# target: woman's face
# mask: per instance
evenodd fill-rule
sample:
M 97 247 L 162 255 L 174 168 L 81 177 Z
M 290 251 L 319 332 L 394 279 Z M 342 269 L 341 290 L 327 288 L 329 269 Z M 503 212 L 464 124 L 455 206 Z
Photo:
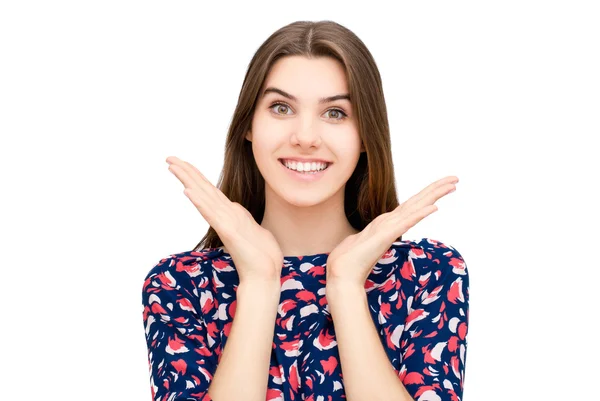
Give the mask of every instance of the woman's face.
M 344 187 L 355 168 L 363 149 L 351 102 L 344 98 L 320 103 L 320 99 L 340 95 L 349 95 L 344 68 L 338 61 L 328 57 L 310 59 L 300 56 L 287 56 L 278 60 L 272 67 L 257 100 L 251 127 L 245 138 L 251 141 L 256 163 L 265 181 L 268 191 L 272 191 L 288 202 L 297 206 L 310 206 L 318 204 L 337 194 L 343 199 Z M 290 161 L 295 159 L 318 159 L 328 162 L 328 167 L 320 173 L 311 176 L 306 172 L 301 173 L 290 170 L 282 164 L 282 160 Z M 297 162 L 291 165 L 299 167 Z M 311 163 L 310 168 L 316 167 Z

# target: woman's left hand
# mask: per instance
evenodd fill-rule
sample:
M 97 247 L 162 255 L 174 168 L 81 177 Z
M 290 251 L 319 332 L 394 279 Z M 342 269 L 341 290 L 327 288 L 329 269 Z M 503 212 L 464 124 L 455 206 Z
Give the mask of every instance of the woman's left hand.
M 434 203 L 439 199 L 455 190 L 458 178 L 454 176 L 448 176 L 431 184 L 392 211 L 379 215 L 359 233 L 346 237 L 329 255 L 327 261 L 327 284 L 334 284 L 341 283 L 363 287 L 372 269 L 382 256 L 388 251 L 391 244 L 422 219 L 438 210 Z

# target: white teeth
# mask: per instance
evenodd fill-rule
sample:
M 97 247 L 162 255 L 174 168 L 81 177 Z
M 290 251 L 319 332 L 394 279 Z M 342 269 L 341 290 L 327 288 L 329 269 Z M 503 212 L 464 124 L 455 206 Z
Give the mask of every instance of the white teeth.
M 282 163 L 288 168 L 299 172 L 314 173 L 324 170 L 328 167 L 328 163 L 309 162 L 303 163 L 299 162 L 282 160 Z

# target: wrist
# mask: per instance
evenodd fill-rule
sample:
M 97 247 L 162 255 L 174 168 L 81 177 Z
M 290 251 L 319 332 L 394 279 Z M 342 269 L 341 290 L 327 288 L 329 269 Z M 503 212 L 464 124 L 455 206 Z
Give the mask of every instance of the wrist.
M 238 288 L 247 289 L 254 292 L 270 294 L 271 293 L 279 293 L 281 289 L 281 283 L 280 278 L 256 278 L 247 278 L 240 281 Z
M 328 299 L 338 298 L 346 296 L 354 297 L 358 294 L 366 294 L 365 290 L 364 285 L 360 285 L 356 282 L 341 278 L 327 278 L 326 283 L 326 295 Z

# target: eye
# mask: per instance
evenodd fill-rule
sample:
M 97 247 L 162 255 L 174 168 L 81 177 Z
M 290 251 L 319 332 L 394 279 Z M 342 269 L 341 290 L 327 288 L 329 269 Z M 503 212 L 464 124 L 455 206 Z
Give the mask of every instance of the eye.
M 336 108 L 332 108 L 332 109 L 327 110 L 327 112 L 335 112 L 337 116 L 341 116 L 339 118 L 335 118 L 335 117 L 332 119 L 341 120 L 347 117 L 347 114 L 345 113 L 341 110 Z
M 285 108 L 289 110 L 290 109 L 289 105 L 286 104 L 281 102 L 277 102 L 273 104 L 268 108 L 272 109 L 276 106 L 278 106 L 276 109 L 275 114 L 281 115 L 280 114 L 279 112 L 278 114 L 278 110 L 280 110 L 280 106 L 281 107 Z M 289 113 L 285 113 L 283 114 L 287 114 Z
M 332 108 L 328 110 L 325 113 L 334 112 L 334 117 L 331 118 L 334 120 L 342 120 L 346 118 L 347 118 L 347 114 L 342 110 L 337 108 Z M 284 110 L 291 110 L 291 108 L 288 104 L 281 102 L 277 102 L 272 104 L 272 105 L 268 108 L 272 110 L 275 108 L 274 114 L 278 115 L 282 115 L 282 114 L 278 112 L 283 106 Z M 290 114 L 288 113 L 283 113 L 283 115 Z

